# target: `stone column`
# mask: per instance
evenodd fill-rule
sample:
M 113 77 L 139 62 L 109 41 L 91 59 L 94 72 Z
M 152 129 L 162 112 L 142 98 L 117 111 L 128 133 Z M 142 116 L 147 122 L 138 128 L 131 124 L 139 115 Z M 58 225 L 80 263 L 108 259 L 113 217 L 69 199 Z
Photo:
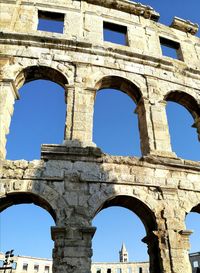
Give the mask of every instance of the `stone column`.
M 85 147 L 88 146 L 96 146 L 92 141 L 93 129 L 93 120 L 94 102 L 96 90 L 92 88 L 83 88 L 79 86 L 75 85 L 76 86 L 67 86 L 67 113 L 66 126 L 65 141 L 66 145 L 70 145 L 81 146 Z
M 153 135 L 153 131 L 151 126 L 148 125 L 151 124 L 150 111 L 150 106 L 148 100 L 149 99 L 143 98 L 144 99 L 140 100 L 135 111 L 138 115 L 139 126 L 140 136 L 140 142 L 142 155 L 147 155 L 151 153 L 151 152 L 155 150 L 154 140 Z
M 189 237 L 192 233 L 192 231 L 190 230 L 179 230 L 171 229 L 167 232 L 169 233 L 170 253 L 171 257 L 172 273 L 181 273 L 183 272 L 192 273 L 192 268 L 189 259 L 189 250 L 190 248 Z
M 166 102 L 164 101 L 153 102 L 147 98 L 143 98 L 138 104 L 136 110 L 139 120 L 139 125 L 141 144 L 142 155 L 148 155 L 148 154 L 157 156 L 172 157 L 176 157 L 175 153 L 172 152 L 171 148 L 170 137 L 168 128 L 168 124 L 166 114 Z
M 66 85 L 65 96 L 65 101 L 67 106 L 65 128 L 65 132 L 64 139 L 70 141 L 68 140 L 72 140 L 73 130 L 73 112 L 75 96 L 75 89 L 74 85 Z
M 160 101 L 156 103 L 151 103 L 150 109 L 151 111 L 150 113 L 152 122 L 154 141 L 155 145 L 155 149 L 154 153 L 157 155 L 173 157 L 176 157 L 175 153 L 172 152 L 170 138 L 166 113 L 166 101 Z
M 172 157 L 176 157 L 175 153 L 172 152 L 169 133 L 167 117 L 166 112 L 166 103 L 163 99 L 162 93 L 160 89 L 159 83 L 157 78 L 146 76 L 147 88 L 148 91 L 147 96 L 149 97 L 143 97 L 139 103 L 136 110 L 138 114 L 139 118 L 139 122 L 141 142 L 141 149 L 144 156 L 148 154 L 157 156 Z
M 159 247 L 161 251 L 162 260 L 164 256 L 168 256 L 170 267 L 169 272 L 172 273 L 184 273 L 182 272 L 192 273 L 191 269 L 191 265 L 189 261 L 189 236 L 191 233 L 191 231 L 184 230 L 185 226 L 185 210 L 181 208 L 178 198 L 177 193 L 177 189 L 169 188 L 162 188 L 163 199 L 165 200 L 165 205 L 161 212 L 161 216 L 158 222 L 159 227 L 158 228 Z M 165 272 L 168 273 L 168 271 Z
M 150 273 L 184 273 L 182 272 L 192 273 L 191 265 L 189 261 L 188 251 L 189 249 L 189 236 L 192 232 L 190 231 L 183 230 L 179 232 L 173 229 L 166 230 L 168 229 L 161 229 L 154 231 L 146 236 L 142 241 L 148 245 L 148 251 L 150 258 Z
M 89 273 L 91 269 L 92 244 L 91 241 L 96 229 L 95 227 L 52 227 L 51 231 L 52 233 L 52 239 L 54 240 L 53 259 L 53 272 L 56 273 Z
M 157 232 L 159 231 L 153 231 L 141 240 L 148 245 L 148 252 L 150 260 L 149 259 L 150 273 L 171 273 L 169 255 L 165 252 L 167 252 L 166 240 L 165 239 L 164 233 L 163 231 Z
M 6 136 L 9 132 L 10 125 L 11 119 L 14 109 L 14 105 L 15 99 L 19 99 L 19 95 L 17 90 L 16 89 L 12 80 L 4 80 L 0 82 L 0 159 L 4 159 L 6 156 Z
M 200 115 L 198 118 L 198 115 L 195 119 L 194 124 L 193 123 L 192 127 L 197 129 L 198 139 L 200 142 Z

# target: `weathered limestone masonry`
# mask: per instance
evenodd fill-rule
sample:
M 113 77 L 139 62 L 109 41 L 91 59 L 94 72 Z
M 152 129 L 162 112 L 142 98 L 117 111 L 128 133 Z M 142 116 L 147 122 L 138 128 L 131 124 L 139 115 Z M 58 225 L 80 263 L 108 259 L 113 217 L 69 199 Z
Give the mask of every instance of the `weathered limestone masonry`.
M 14 204 L 27 203 L 34 203 L 46 209 L 55 218 L 55 227 L 52 227 L 52 237 L 55 242 L 53 253 L 53 269 L 55 273 L 90 273 L 92 250 L 91 242 L 95 232 L 92 222 L 95 215 L 101 210 L 107 207 L 117 205 L 128 208 L 137 214 L 143 222 L 146 229 L 146 236 L 143 240 L 148 246 L 151 273 L 191 273 L 188 255 L 190 231 L 186 230 L 185 217 L 191 210 L 200 213 L 200 163 L 177 158 L 171 147 L 165 109 L 166 102 L 170 100 L 181 104 L 189 110 L 194 119 L 194 126 L 197 130 L 197 137 L 200 137 L 200 39 L 194 36 L 198 28 L 196 24 L 176 18 L 170 27 L 158 24 L 159 15 L 152 8 L 124 0 L 17 0 L 0 0 L 1 20 L 0 49 L 1 83 L 0 98 L 0 211 Z M 42 145 L 41 160 L 31 162 L 6 160 L 6 137 L 8 133 L 15 100 L 19 99 L 18 90 L 25 83 L 37 79 L 49 79 L 61 85 L 66 91 L 67 113 L 64 145 Z M 101 88 L 118 88 L 127 94 L 136 102 L 141 142 L 142 158 L 117 157 L 106 155 L 92 142 L 93 112 L 96 92 Z M 120 25 L 126 28 L 127 46 L 112 44 L 103 40 L 103 22 L 111 23 L 115 28 Z M 62 34 L 37 30 L 39 14 L 57 19 L 60 13 L 64 19 L 64 30 Z M 163 41 L 176 49 L 179 55 L 179 61 L 162 55 L 160 44 Z

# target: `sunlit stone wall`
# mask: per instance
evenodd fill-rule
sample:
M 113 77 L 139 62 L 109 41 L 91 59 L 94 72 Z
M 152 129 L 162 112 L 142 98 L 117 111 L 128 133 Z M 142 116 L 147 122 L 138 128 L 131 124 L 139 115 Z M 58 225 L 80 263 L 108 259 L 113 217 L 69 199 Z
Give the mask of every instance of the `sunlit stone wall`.
M 150 264 L 149 273 L 192 273 L 188 256 L 190 231 L 186 230 L 185 221 L 186 214 L 191 211 L 200 212 L 200 163 L 177 158 L 171 147 L 165 107 L 167 101 L 175 101 L 188 109 L 193 116 L 198 138 L 200 133 L 200 41 L 195 35 L 198 28 L 195 24 L 176 17 L 170 27 L 158 24 L 159 14 L 151 8 L 132 2 L 120 0 L 113 1 L 87 0 L 83 1 L 57 0 L 20 1 L 2 0 L 0 4 L 1 12 L 0 55 L 0 184 L 0 211 L 15 204 L 32 202 L 44 208 L 55 218 L 56 226 L 52 228 L 52 237 L 55 242 L 53 254 L 53 272 L 58 273 L 87 273 L 91 271 L 92 239 L 95 234 L 95 228 L 91 224 L 94 217 L 101 209 L 116 205 L 125 207 L 137 214 L 144 224 L 147 236 L 142 240 L 148 245 Z M 66 129 L 62 145 L 43 145 L 41 152 L 41 160 L 31 162 L 6 160 L 6 142 L 14 107 L 15 100 L 19 99 L 18 90 L 25 83 L 36 79 L 47 79 L 60 84 L 65 90 L 67 104 Z M 115 157 L 104 154 L 92 141 L 93 121 L 93 112 L 96 93 L 100 88 L 116 88 L 124 92 L 134 100 L 137 105 L 137 110 L 142 154 L 142 158 L 126 157 Z M 116 33 L 121 32 L 125 38 L 125 45 L 104 41 L 103 31 L 105 26 L 112 28 Z M 62 33 L 40 30 L 38 24 L 42 18 L 60 22 L 64 25 Z M 162 54 L 161 46 L 167 46 L 175 51 L 177 58 L 173 59 Z

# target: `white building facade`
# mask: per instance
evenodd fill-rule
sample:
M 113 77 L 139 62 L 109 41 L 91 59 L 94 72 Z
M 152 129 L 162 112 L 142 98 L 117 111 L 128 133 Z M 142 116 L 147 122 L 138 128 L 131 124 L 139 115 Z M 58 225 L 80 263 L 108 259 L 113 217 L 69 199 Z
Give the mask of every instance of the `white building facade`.
M 43 258 L 39 258 L 28 256 L 14 256 L 13 259 L 14 262 L 13 263 L 12 270 L 6 270 L 6 272 L 5 273 L 14 273 L 52 273 L 52 260 L 50 259 Z M 3 253 L 0 253 L 0 267 L 2 267 L 5 256 Z M 3 271 L 2 269 L 0 273 L 4 273 L 4 269 Z
M 149 262 L 123 262 L 125 263 L 119 262 L 114 262 L 112 263 L 92 263 L 91 272 L 92 273 L 149 273 Z
M 124 244 L 122 244 L 122 248 L 119 252 L 119 262 L 93 262 L 91 268 L 91 273 L 149 273 L 149 262 L 128 262 L 128 252 Z M 30 257 L 31 256 L 14 256 L 13 258 L 14 264 L 13 262 L 12 270 L 7 270 L 4 272 L 4 270 L 0 270 L 0 273 L 47 273 L 52 273 L 52 260 L 50 259 Z M 0 267 L 2 267 L 5 256 L 3 253 L 0 253 Z

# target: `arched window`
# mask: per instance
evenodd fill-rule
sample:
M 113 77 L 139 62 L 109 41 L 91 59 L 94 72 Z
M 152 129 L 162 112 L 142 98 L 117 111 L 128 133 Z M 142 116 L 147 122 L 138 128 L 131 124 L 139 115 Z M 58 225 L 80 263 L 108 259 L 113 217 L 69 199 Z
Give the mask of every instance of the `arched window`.
M 7 250 L 14 249 L 15 256 L 19 255 L 24 257 L 29 256 L 26 258 L 24 258 L 24 263 L 30 264 L 29 257 L 35 257 L 39 258 L 52 259 L 52 254 L 53 242 L 51 239 L 51 233 L 50 228 L 55 225 L 54 219 L 52 218 L 53 214 L 52 212 L 48 212 L 44 209 L 36 205 L 32 204 L 28 204 L 28 202 L 35 202 L 37 197 L 26 195 L 18 195 L 12 196 L 6 200 L 2 198 L 0 206 L 1 211 L 4 207 L 4 209 L 0 214 L 0 252 L 5 253 Z M 40 266 L 40 262 L 35 259 L 34 265 Z M 21 267 L 22 266 L 22 258 L 19 262 Z M 45 207 L 45 202 L 40 200 Z M 52 265 L 52 260 L 47 263 Z M 33 262 L 31 262 L 31 266 L 33 265 Z M 49 214 L 52 213 L 52 216 Z
M 138 217 L 134 213 L 129 210 L 125 208 L 119 207 L 111 207 L 101 211 L 93 220 L 93 226 L 98 227 L 94 237 L 93 242 L 93 249 L 94 253 L 93 257 L 93 261 L 98 262 L 120 262 L 119 252 L 121 249 L 123 241 L 128 253 L 128 262 L 145 261 L 150 261 L 147 252 L 147 246 L 141 241 L 145 236 L 145 229 L 142 223 Z
M 168 94 L 167 99 L 168 103 L 167 104 L 167 114 L 171 139 L 172 149 L 179 157 L 192 160 L 200 160 L 199 153 L 200 149 L 200 145 L 198 140 L 199 134 L 198 129 L 199 131 L 199 126 L 196 122 L 200 116 L 200 111 L 199 107 L 197 103 L 192 96 L 191 96 L 182 92 L 175 91 L 177 92 L 172 92 Z
M 41 144 L 61 144 L 64 139 L 64 133 L 66 110 L 64 85 L 66 84 L 66 80 L 58 73 L 57 77 L 53 74 L 51 69 L 28 68 L 30 70 L 26 70 L 18 78 L 17 86 L 20 86 L 25 83 L 19 90 L 20 96 L 20 100 L 16 102 L 14 113 L 11 124 L 10 133 L 8 136 L 7 149 L 7 159 L 24 159 L 31 160 L 40 158 L 40 148 Z M 53 81 L 57 81 L 57 84 Z
M 138 124 L 137 114 L 133 113 L 135 112 L 137 102 L 140 100 L 141 96 L 139 89 L 135 85 L 124 79 L 119 77 L 111 76 L 102 79 L 97 85 L 98 90 L 96 97 L 94 113 L 94 128 L 93 141 L 105 152 L 114 155 L 130 155 L 141 156 L 140 146 L 140 142 Z
M 99 263 L 103 262 L 107 263 L 111 261 L 115 262 L 119 262 L 119 251 L 122 246 L 122 242 L 125 242 L 127 251 L 129 252 L 129 262 L 133 262 L 133 266 L 136 270 L 138 266 L 137 261 L 144 262 L 143 266 L 147 269 L 157 267 L 157 272 L 161 273 L 158 245 L 156 237 L 152 246 L 148 241 L 148 255 L 147 252 L 147 247 L 143 242 L 147 242 L 146 238 L 150 235 L 151 239 L 153 235 L 152 231 L 156 230 L 156 223 L 153 214 L 147 206 L 137 199 L 129 196 L 117 196 L 106 201 L 100 209 L 100 211 L 93 220 L 93 226 L 98 227 L 93 239 L 93 255 L 92 260 Z M 99 268 L 100 264 L 98 264 Z
M 190 236 L 190 246 L 189 257 L 193 272 L 198 272 L 197 269 L 200 270 L 200 247 L 199 249 L 200 241 L 200 203 L 199 205 L 193 208 L 190 213 L 187 214 L 186 219 L 186 225 L 187 229 L 192 231 L 192 233 Z

